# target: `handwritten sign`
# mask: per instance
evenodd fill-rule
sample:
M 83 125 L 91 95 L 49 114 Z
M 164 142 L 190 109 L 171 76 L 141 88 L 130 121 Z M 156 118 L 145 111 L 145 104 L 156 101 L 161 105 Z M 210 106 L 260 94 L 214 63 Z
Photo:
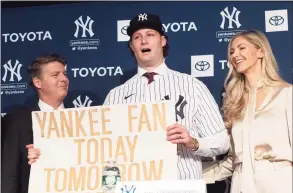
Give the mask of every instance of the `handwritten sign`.
M 165 129 L 170 125 L 175 123 L 175 115 L 174 102 L 168 101 L 155 103 L 105 106 L 101 106 L 82 108 L 74 108 L 47 112 L 41 111 L 32 112 L 33 130 L 35 147 L 41 149 L 41 155 L 37 162 L 32 165 L 29 186 L 29 193 L 41 193 L 80 192 L 93 193 L 102 192 L 101 185 L 103 168 L 107 160 L 116 160 L 121 171 L 122 182 L 123 181 L 177 180 L 177 162 L 176 145 L 172 144 L 166 140 Z

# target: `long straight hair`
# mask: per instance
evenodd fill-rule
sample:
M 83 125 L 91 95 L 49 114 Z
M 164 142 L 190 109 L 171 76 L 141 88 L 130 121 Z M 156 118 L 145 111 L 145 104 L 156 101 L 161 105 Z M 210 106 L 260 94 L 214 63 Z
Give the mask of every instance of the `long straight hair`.
M 225 91 L 225 96 L 223 102 L 222 111 L 223 111 L 226 128 L 231 129 L 236 120 L 242 120 L 244 115 L 244 110 L 247 104 L 248 96 L 246 86 L 246 82 L 244 74 L 238 73 L 232 64 L 232 59 L 230 55 L 231 44 L 236 38 L 241 37 L 245 38 L 248 42 L 252 44 L 258 49 L 262 49 L 264 56 L 261 62 L 261 76 L 266 86 L 273 86 L 280 83 L 285 81 L 280 77 L 278 70 L 278 65 L 273 53 L 269 42 L 266 36 L 261 32 L 257 30 L 251 30 L 238 33 L 232 38 L 228 46 L 228 51 L 229 71 L 227 75 L 224 83 Z

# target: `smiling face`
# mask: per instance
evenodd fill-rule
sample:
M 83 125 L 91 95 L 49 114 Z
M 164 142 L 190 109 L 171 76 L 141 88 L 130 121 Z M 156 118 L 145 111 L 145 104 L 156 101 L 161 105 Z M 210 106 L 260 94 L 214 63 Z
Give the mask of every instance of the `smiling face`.
M 163 55 L 163 48 L 166 44 L 166 40 L 164 36 L 163 36 L 158 32 L 152 29 L 140 29 L 133 34 L 131 38 L 130 46 L 131 48 L 134 53 L 136 59 L 139 66 L 143 68 L 146 67 L 151 67 L 156 66 L 162 63 L 164 58 Z
M 50 62 L 46 64 L 41 67 L 40 77 L 35 77 L 33 81 L 36 88 L 37 88 L 40 98 L 45 97 L 45 98 L 49 98 L 54 101 L 63 101 L 67 94 L 68 90 L 69 81 L 67 75 L 65 67 L 65 65 L 59 62 L 55 61 L 56 62 Z
M 246 74 L 252 72 L 259 74 L 260 74 L 261 67 L 261 63 L 262 59 L 264 56 L 263 52 L 261 48 L 257 48 L 254 44 L 250 43 L 246 38 L 240 36 L 236 38 L 235 38 L 231 44 L 229 56 L 229 60 L 238 73 Z

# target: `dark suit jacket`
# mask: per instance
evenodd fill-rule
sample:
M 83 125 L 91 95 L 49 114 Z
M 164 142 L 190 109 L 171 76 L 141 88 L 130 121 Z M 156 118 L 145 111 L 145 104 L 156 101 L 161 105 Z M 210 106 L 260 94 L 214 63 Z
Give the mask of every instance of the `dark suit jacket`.
M 28 189 L 30 170 L 30 166 L 28 163 L 28 152 L 25 146 L 29 144 L 33 144 L 32 120 L 31 115 L 31 111 L 39 111 L 40 109 L 38 105 L 34 107 L 25 107 L 17 110 L 12 113 L 5 116 L 4 124 L 2 125 L 5 132 L 3 137 L 2 158 L 1 186 L 2 193 L 28 193 Z

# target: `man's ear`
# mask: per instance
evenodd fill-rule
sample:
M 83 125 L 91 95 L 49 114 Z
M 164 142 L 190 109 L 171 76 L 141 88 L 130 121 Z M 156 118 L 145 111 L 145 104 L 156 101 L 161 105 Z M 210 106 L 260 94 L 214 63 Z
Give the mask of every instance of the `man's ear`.
M 41 85 L 41 81 L 38 77 L 34 77 L 32 80 L 35 87 L 39 89 L 41 88 L 42 84 Z
M 129 46 L 133 52 L 133 48 L 131 40 L 129 43 Z
M 165 36 L 161 36 L 161 42 L 163 48 L 167 43 L 167 40 Z

